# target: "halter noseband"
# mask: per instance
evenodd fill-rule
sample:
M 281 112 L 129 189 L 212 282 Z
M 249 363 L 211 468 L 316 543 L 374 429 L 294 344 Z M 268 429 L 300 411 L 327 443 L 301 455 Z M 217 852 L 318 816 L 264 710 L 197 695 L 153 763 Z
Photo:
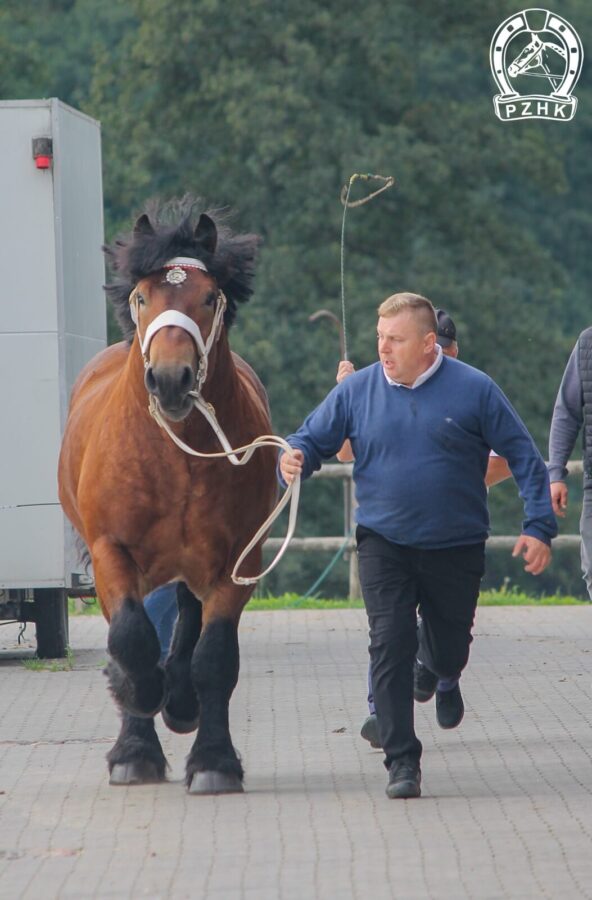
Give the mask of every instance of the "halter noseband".
M 216 305 L 216 309 L 209 336 L 205 342 L 198 325 L 188 315 L 176 310 L 167 310 L 158 315 L 149 325 L 142 340 L 139 332 L 137 287 L 135 287 L 129 296 L 130 314 L 136 328 L 145 367 L 149 365 L 148 355 L 151 341 L 156 333 L 164 327 L 171 326 L 180 327 L 190 334 L 194 341 L 200 356 L 195 391 L 199 394 L 207 376 L 209 355 L 213 345 L 218 340 L 223 324 L 223 318 L 227 303 L 224 293 L 219 288 Z M 166 280 L 171 284 L 178 285 L 186 280 L 186 269 L 199 269 L 207 273 L 206 265 L 200 259 L 185 257 L 175 257 L 166 262 L 162 268 L 167 270 Z

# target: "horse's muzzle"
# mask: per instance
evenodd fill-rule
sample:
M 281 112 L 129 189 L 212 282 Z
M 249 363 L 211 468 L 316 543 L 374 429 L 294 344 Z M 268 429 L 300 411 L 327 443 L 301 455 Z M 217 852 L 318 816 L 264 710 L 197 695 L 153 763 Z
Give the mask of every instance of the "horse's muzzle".
M 192 398 L 188 396 L 188 392 L 193 389 L 195 382 L 195 374 L 192 368 L 187 365 L 173 367 L 167 366 L 150 366 L 146 368 L 144 379 L 147 390 L 157 398 L 163 414 L 172 421 L 180 421 L 187 417 L 193 408 Z

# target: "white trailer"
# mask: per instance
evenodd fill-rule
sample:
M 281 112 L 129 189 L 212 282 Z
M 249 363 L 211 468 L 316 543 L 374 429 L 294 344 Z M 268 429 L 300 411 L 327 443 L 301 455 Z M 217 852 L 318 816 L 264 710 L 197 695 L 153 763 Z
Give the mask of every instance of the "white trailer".
M 0 477 L 0 618 L 36 622 L 38 654 L 45 657 L 64 656 L 67 645 L 67 593 L 85 590 L 90 581 L 78 559 L 73 532 L 62 511 L 57 494 L 57 462 L 71 388 L 82 366 L 106 345 L 106 317 L 104 291 L 103 232 L 100 123 L 54 99 L 0 102 L 0 383 L 2 387 L 2 431 Z

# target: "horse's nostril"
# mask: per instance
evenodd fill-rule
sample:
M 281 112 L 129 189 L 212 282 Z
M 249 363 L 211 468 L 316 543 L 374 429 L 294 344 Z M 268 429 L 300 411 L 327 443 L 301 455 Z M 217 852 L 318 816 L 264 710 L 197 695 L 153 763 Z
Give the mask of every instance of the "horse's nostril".
M 151 393 L 155 393 L 157 388 L 156 380 L 154 375 L 152 366 L 150 366 L 146 369 L 144 378 L 146 389 Z
M 180 382 L 180 387 L 183 392 L 188 392 L 193 387 L 194 379 L 193 369 L 189 366 L 185 366 L 183 370 Z
M 144 377 L 145 386 L 150 394 L 157 396 L 160 402 L 168 407 L 179 407 L 195 383 L 195 375 L 190 365 L 170 369 L 166 367 L 149 365 L 146 369 Z

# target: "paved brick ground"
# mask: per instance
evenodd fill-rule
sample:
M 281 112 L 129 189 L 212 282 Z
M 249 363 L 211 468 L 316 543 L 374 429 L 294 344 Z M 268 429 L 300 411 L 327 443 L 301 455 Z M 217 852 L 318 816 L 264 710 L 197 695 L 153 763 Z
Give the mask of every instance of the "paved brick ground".
M 233 738 L 244 758 L 247 792 L 242 796 L 190 798 L 183 787 L 183 761 L 192 740 L 159 729 L 171 767 L 168 784 L 135 788 L 108 787 L 104 757 L 119 730 L 117 716 L 100 670 L 105 658 L 105 626 L 100 619 L 78 618 L 71 620 L 71 640 L 75 656 L 73 672 L 30 671 L 15 657 L 16 631 L 12 625 L 0 628 L 0 898 L 195 898 L 271 900 L 419 898 L 550 898 L 592 898 L 592 608 L 497 608 L 480 610 L 471 662 L 463 681 L 467 713 L 460 730 L 444 733 L 435 724 L 433 703 L 417 708 L 418 731 L 424 743 L 422 799 L 409 801 L 387 801 L 381 756 L 357 736 L 365 712 L 366 629 L 363 611 L 246 613 L 241 626 L 242 672 L 231 706 Z

